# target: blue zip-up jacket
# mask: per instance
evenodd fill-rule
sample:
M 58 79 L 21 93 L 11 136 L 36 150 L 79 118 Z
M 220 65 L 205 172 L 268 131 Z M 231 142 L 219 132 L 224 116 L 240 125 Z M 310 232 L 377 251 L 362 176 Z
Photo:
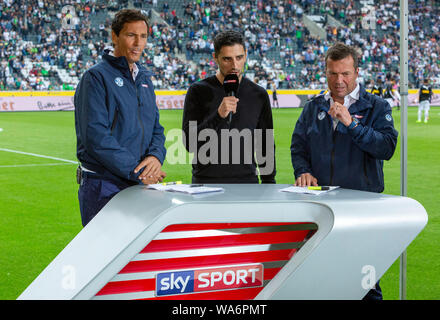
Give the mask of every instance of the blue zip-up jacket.
M 324 95 L 317 96 L 306 104 L 297 122 L 292 136 L 291 151 L 291 159 L 296 179 L 303 173 L 310 173 L 317 179 L 319 185 L 332 185 L 352 189 L 375 192 L 380 192 L 384 191 L 383 161 L 391 158 L 396 148 L 398 133 L 394 128 L 393 119 L 391 115 L 391 108 L 385 100 L 369 93 L 361 85 L 359 95 L 359 100 L 350 106 L 349 110 L 350 114 L 359 120 L 359 125 L 353 129 L 349 129 L 340 121 L 334 131 L 332 119 L 328 113 L 330 102 L 325 100 Z
M 130 72 L 128 63 L 125 57 L 114 57 L 105 53 L 101 63 L 94 66 L 84 73 L 77 87 L 74 98 L 75 112 L 75 123 L 77 138 L 77 157 L 84 167 L 97 173 L 100 177 L 131 184 L 140 184 L 138 177 L 140 173 L 135 174 L 134 169 L 145 157 L 150 155 L 155 156 L 162 164 L 166 155 L 164 129 L 159 122 L 159 111 L 156 104 L 156 99 L 149 73 L 144 67 L 136 63 L 139 70 L 135 82 Z

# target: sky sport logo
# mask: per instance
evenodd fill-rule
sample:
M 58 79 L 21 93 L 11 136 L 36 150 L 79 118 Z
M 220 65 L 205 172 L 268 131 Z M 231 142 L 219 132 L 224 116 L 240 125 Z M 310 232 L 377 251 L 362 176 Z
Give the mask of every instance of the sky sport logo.
M 230 266 L 226 267 L 179 271 L 160 273 L 156 275 L 156 296 L 174 295 L 210 291 L 218 291 L 242 288 L 259 287 L 263 285 L 263 264 L 252 264 L 250 265 Z

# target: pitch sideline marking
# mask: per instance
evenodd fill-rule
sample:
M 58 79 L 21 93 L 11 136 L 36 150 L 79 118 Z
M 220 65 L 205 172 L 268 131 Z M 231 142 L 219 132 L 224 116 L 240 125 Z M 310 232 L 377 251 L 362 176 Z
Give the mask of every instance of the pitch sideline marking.
M 61 161 L 64 162 L 76 164 L 79 162 L 75 161 L 74 161 L 66 159 L 49 156 L 32 153 L 25 152 L 21 151 L 13 150 L 4 148 L 0 148 L 0 151 L 10 152 L 15 153 L 27 155 L 44 158 Z
M 67 165 L 71 165 L 74 163 L 45 163 L 41 164 L 30 164 L 12 165 L 0 165 L 0 168 L 9 168 L 26 167 L 45 166 L 50 166 Z

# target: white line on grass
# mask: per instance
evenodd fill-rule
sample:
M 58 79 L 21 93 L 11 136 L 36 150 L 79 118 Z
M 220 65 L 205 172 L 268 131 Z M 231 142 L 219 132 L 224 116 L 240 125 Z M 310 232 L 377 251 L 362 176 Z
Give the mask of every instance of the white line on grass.
M 15 153 L 27 155 L 44 158 L 56 160 L 64 162 L 72 163 L 76 164 L 79 162 L 66 159 L 59 158 L 50 156 L 43 155 L 32 153 L 25 152 L 21 151 L 14 150 L 2 148 L 0 148 L 0 151 L 10 152 Z
M 77 163 L 44 163 L 42 164 L 29 164 L 11 165 L 0 165 L 0 168 L 8 168 L 15 167 L 13 168 L 20 167 L 27 167 L 44 166 L 50 166 L 67 165 L 72 165 Z

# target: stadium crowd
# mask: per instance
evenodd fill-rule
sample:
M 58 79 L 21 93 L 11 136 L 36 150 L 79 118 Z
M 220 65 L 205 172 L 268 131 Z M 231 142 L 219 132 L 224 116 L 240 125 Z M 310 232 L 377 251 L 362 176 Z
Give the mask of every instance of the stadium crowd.
M 267 88 L 271 82 L 279 88 L 308 88 L 313 89 L 325 87 L 324 55 L 328 47 L 337 40 L 358 47 L 361 53 L 360 81 L 365 83 L 388 79 L 397 84 L 399 80 L 399 0 L 390 0 L 373 6 L 364 6 L 363 1 L 343 0 L 279 0 L 260 0 L 256 1 L 236 0 L 165 1 L 161 0 L 104 1 L 100 0 L 4 0 L 0 5 L 0 90 L 73 90 L 85 70 L 98 62 L 105 47 L 111 45 L 110 28 L 111 14 L 128 5 L 143 9 L 152 16 L 152 9 L 160 15 L 161 20 L 152 23 L 148 46 L 144 53 L 143 61 L 151 70 L 154 75 L 153 82 L 157 89 L 187 89 L 190 84 L 213 73 L 216 67 L 212 57 L 214 34 L 223 29 L 237 29 L 244 33 L 248 50 L 247 76 Z M 410 0 L 409 29 L 409 70 L 411 87 L 417 87 L 424 78 L 432 80 L 439 74 L 440 64 L 439 54 L 440 4 L 435 1 Z M 324 17 L 322 26 L 327 34 L 325 39 L 312 35 L 302 21 L 304 14 Z M 341 25 L 337 27 L 329 23 L 328 15 L 338 20 Z M 374 17 L 374 24 L 365 24 L 367 17 Z

